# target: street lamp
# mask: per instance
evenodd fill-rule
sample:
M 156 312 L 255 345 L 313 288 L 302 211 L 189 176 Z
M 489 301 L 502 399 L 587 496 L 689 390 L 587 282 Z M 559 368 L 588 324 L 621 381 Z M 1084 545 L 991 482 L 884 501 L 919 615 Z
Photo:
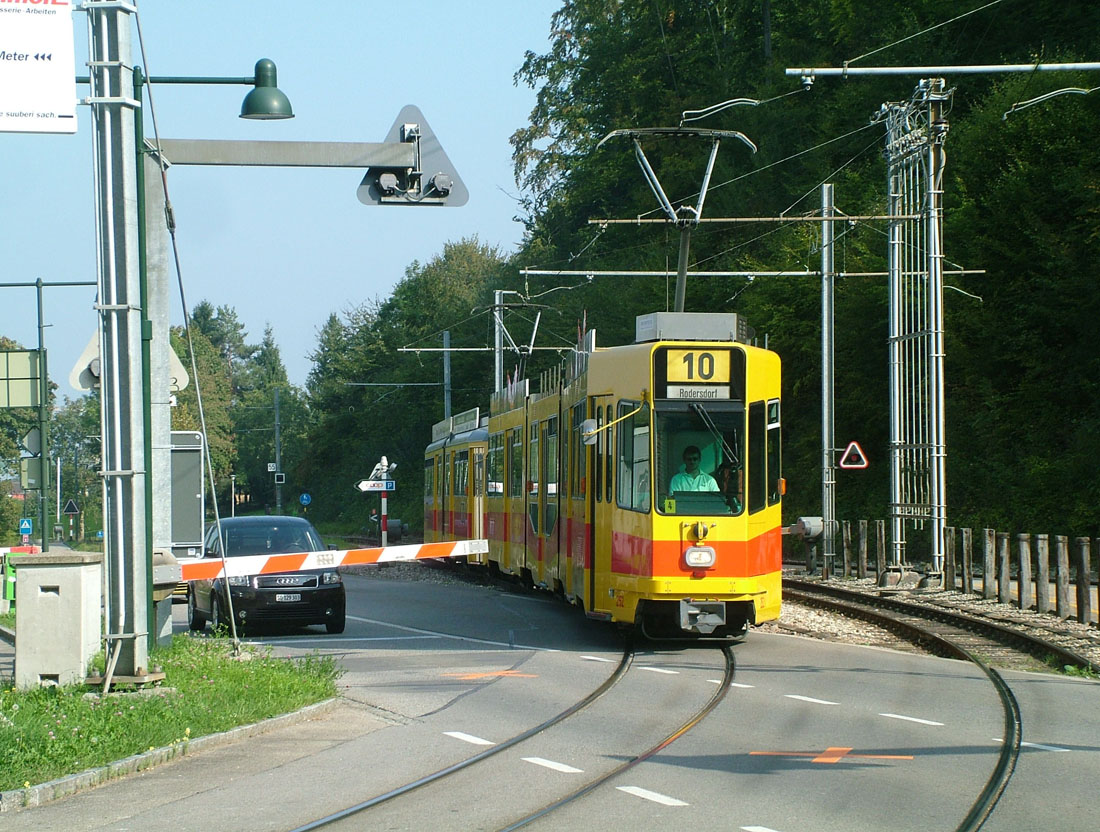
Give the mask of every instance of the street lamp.
M 275 120 L 293 118 L 294 114 L 288 98 L 277 86 L 277 70 L 273 61 L 265 58 L 257 61 L 253 77 L 198 77 L 176 76 L 144 76 L 140 67 L 134 67 L 135 96 L 140 102 L 141 86 L 158 84 L 235 85 L 250 85 L 254 88 L 245 96 L 240 113 L 241 118 L 260 120 Z

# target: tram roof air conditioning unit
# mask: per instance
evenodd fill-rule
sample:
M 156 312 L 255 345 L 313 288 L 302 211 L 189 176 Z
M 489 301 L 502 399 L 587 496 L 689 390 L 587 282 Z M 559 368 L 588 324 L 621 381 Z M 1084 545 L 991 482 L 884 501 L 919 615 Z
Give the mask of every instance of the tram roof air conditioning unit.
M 755 332 L 738 313 L 655 312 L 636 317 L 636 343 L 670 340 L 677 341 L 735 341 L 748 344 Z

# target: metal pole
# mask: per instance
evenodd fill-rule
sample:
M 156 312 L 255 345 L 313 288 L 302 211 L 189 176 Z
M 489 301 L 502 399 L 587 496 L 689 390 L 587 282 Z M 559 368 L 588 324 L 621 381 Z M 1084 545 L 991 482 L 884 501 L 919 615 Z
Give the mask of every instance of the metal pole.
M 494 392 L 503 391 L 503 329 L 502 316 L 503 290 L 494 290 Z
M 279 388 L 275 388 L 274 393 L 275 427 L 275 447 L 276 469 L 276 513 L 281 515 L 283 510 L 282 495 L 282 485 L 278 481 L 278 477 L 282 473 L 281 456 L 281 433 L 279 399 Z
M 444 385 L 444 418 L 450 418 L 452 412 L 451 391 L 451 367 L 450 344 L 450 331 L 443 331 Z
M 102 364 L 101 389 L 105 532 L 108 577 L 107 622 L 108 653 L 119 656 L 113 670 L 117 675 L 141 677 L 148 672 L 148 553 L 146 549 L 146 467 L 143 412 L 142 321 L 138 242 L 135 111 L 140 105 L 134 97 L 131 50 L 131 8 L 123 4 L 86 0 L 90 42 L 98 259 L 98 304 Z
M 901 570 L 904 556 L 904 523 L 901 512 L 902 494 L 902 444 L 900 407 L 902 383 L 901 332 L 901 277 L 903 228 L 901 219 L 897 218 L 890 221 L 888 228 L 888 314 L 889 320 L 888 337 L 890 409 L 891 542 L 889 569 Z M 887 214 L 897 217 L 901 212 L 902 187 L 901 178 L 901 164 L 893 153 L 894 143 L 900 138 L 895 133 L 893 120 L 887 119 L 887 146 L 891 151 L 888 161 L 888 175 Z
M 235 493 L 235 484 L 236 474 L 230 475 L 231 483 L 231 517 L 235 517 L 235 506 L 236 500 Z
M 381 547 L 386 547 L 388 542 L 387 509 L 387 493 L 384 489 L 380 494 L 381 498 L 380 526 L 381 542 Z M 387 478 L 389 473 L 383 473 L 383 478 Z
M 834 192 L 832 183 L 824 183 L 821 187 L 822 211 L 822 243 L 821 260 L 822 282 L 822 484 L 823 554 L 827 565 L 832 566 L 831 558 L 836 555 L 836 532 L 835 493 L 836 480 L 834 394 L 834 224 L 830 221 L 834 211 Z
M 680 241 L 674 301 L 674 312 L 685 312 L 687 268 L 692 225 L 686 222 L 681 228 Z
M 49 386 L 47 366 L 47 359 L 44 343 L 43 298 L 42 293 L 43 281 L 39 277 L 36 282 L 38 326 L 39 383 L 39 406 L 38 410 L 40 439 L 39 458 L 39 503 L 40 541 L 42 552 L 48 551 L 49 547 L 48 525 L 49 521 L 49 503 L 48 498 L 50 469 L 48 462 L 49 448 L 48 427 L 49 423 L 48 416 L 49 411 L 48 402 Z
M 928 249 L 928 293 L 930 333 L 930 417 L 931 442 L 930 501 L 932 525 L 931 534 L 933 572 L 942 572 L 944 563 L 946 523 L 946 476 L 944 360 L 942 217 L 944 142 L 948 126 L 943 116 L 944 79 L 930 79 L 929 84 L 929 126 L 931 134 L 927 149 Z

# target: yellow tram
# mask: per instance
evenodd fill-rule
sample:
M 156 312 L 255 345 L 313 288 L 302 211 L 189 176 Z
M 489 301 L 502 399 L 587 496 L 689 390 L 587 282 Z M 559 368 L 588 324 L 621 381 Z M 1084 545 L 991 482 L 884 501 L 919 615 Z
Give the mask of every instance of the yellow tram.
M 638 317 L 635 344 L 597 349 L 592 331 L 565 365 L 543 374 L 535 391 L 527 379 L 515 381 L 493 396 L 489 418 L 440 423 L 425 456 L 425 540 L 486 536 L 489 540 L 488 567 L 560 594 L 594 618 L 635 626 L 652 635 L 741 635 L 750 624 L 778 618 L 781 598 L 781 504 L 785 486 L 781 475 L 780 364 L 777 354 L 747 344 L 735 314 L 657 313 Z

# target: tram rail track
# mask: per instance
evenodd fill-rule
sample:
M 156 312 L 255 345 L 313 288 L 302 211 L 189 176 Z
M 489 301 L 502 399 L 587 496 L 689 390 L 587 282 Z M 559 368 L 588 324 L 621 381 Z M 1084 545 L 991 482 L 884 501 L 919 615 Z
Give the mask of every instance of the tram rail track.
M 1067 666 L 1100 674 L 1100 664 L 1065 646 L 1017 627 L 1005 625 L 980 616 L 853 589 L 846 589 L 814 581 L 806 581 L 784 577 L 784 596 L 788 599 L 866 621 L 883 627 L 919 646 L 950 657 L 968 659 L 955 648 L 963 648 L 963 652 L 982 657 L 990 664 L 1007 667 L 1018 666 L 1021 655 L 1061 669 Z
M 1007 788 L 1019 756 L 1023 727 L 1019 705 L 1010 687 L 998 671 L 991 666 L 983 656 L 994 661 L 1004 661 L 1003 649 L 1020 651 L 1032 656 L 1056 653 L 1062 661 L 1084 667 L 1093 667 L 1090 661 L 1033 636 L 970 616 L 916 605 L 893 598 L 874 597 L 862 592 L 784 578 L 784 594 L 786 598 L 862 619 L 888 629 L 935 654 L 968 661 L 978 666 L 994 686 L 1002 708 L 1004 728 L 1000 751 L 990 777 L 955 832 L 977 832 L 989 817 Z
M 635 658 L 635 647 L 628 641 L 617 669 L 599 686 L 587 696 L 549 719 L 470 757 L 336 812 L 295 828 L 292 832 L 304 832 L 337 825 L 356 817 L 360 823 L 365 812 L 473 767 L 504 751 L 511 749 L 583 711 L 605 695 L 625 677 Z M 721 648 L 725 663 L 725 672 L 720 685 L 707 702 L 674 731 L 646 750 L 631 757 L 615 768 L 591 779 L 583 786 L 533 812 L 526 813 L 503 826 L 500 830 L 515 830 L 534 822 L 575 801 L 612 779 L 656 754 L 697 725 L 720 703 L 731 686 L 735 669 L 732 651 L 728 645 Z

